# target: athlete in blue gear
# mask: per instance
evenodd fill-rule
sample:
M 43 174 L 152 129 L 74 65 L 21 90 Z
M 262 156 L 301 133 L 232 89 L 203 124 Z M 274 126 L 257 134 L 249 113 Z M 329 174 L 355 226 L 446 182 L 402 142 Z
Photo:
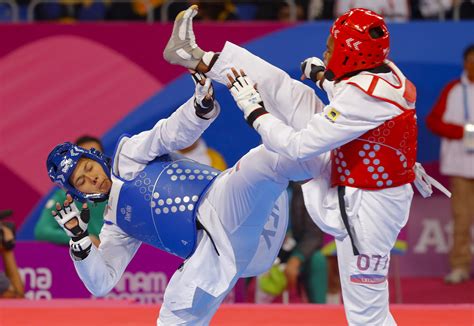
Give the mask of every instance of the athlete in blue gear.
M 220 104 L 213 100 L 211 81 L 200 74 L 196 89 L 196 95 L 175 111 L 169 118 L 160 120 L 152 129 L 133 136 L 123 136 L 119 142 L 112 162 L 94 150 L 86 150 L 69 143 L 58 145 L 48 157 L 47 166 L 50 179 L 70 192 L 64 205 L 56 204 L 55 218 L 71 237 L 70 248 L 77 273 L 92 294 L 102 296 L 112 290 L 143 241 L 144 242 L 185 259 L 183 267 L 176 271 L 168 284 L 158 320 L 158 325 L 207 325 L 221 302 L 239 278 L 260 274 L 271 266 L 281 245 L 286 230 L 288 204 L 285 190 L 290 179 L 301 180 L 313 177 L 314 171 L 321 168 L 319 160 L 301 163 L 289 160 L 260 146 L 247 153 L 231 168 L 222 172 L 173 153 L 194 143 L 217 116 Z M 101 243 L 98 248 L 92 245 L 87 234 L 88 211 L 85 203 L 81 212 L 72 204 L 73 198 L 85 201 L 109 199 L 100 236 Z

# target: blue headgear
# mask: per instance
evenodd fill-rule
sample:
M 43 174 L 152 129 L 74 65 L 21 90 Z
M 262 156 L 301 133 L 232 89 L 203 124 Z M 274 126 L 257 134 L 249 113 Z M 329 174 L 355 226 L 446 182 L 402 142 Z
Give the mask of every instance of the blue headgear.
M 88 194 L 81 192 L 71 185 L 69 179 L 81 157 L 89 158 L 99 163 L 102 167 L 107 175 L 110 175 L 110 159 L 102 153 L 94 148 L 87 150 L 69 142 L 65 142 L 65 143 L 57 145 L 48 156 L 46 163 L 49 177 L 55 183 L 68 191 L 75 200 L 83 201 L 102 201 L 108 198 L 108 194 L 102 194 L 98 193 L 92 194 Z

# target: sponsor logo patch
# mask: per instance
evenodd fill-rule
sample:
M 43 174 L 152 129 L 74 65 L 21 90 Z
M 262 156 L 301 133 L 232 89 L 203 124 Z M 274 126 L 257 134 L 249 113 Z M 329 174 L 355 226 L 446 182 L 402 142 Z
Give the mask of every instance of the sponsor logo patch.
M 325 117 L 332 122 L 335 122 L 338 117 L 340 116 L 340 112 L 335 109 L 336 108 L 332 108 L 326 113 Z
M 350 281 L 354 283 L 365 284 L 378 284 L 382 283 L 386 280 L 386 276 L 382 275 L 372 274 L 356 274 L 350 276 Z
M 126 207 L 124 207 L 120 208 L 120 212 L 123 217 L 127 222 L 131 222 L 133 211 L 132 207 L 130 205 L 126 205 Z

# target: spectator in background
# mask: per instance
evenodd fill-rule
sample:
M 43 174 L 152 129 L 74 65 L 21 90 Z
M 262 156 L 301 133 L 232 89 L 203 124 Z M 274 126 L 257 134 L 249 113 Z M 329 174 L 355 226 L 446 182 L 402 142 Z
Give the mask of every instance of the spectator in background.
M 255 297 L 256 303 L 269 303 L 282 294 L 286 289 L 291 293 L 297 293 L 301 295 L 301 289 L 304 289 L 305 296 L 310 303 L 325 303 L 328 287 L 328 267 L 326 258 L 320 251 L 323 245 L 323 232 L 315 225 L 305 207 L 302 190 L 300 185 L 294 182 L 290 182 L 289 191 L 291 195 L 290 208 L 290 220 L 285 240 L 274 264 L 270 270 L 258 277 L 257 282 L 257 292 Z
M 332 20 L 334 11 L 334 0 L 309 0 L 307 7 L 307 16 L 308 20 Z
M 464 19 L 474 19 L 474 0 L 439 0 L 435 1 L 429 0 L 417 0 L 411 2 L 413 13 L 412 17 L 416 19 L 423 18 L 423 19 L 440 20 L 451 19 L 455 20 Z
M 69 245 L 70 238 L 58 224 L 55 220 L 51 213 L 56 202 L 64 203 L 66 199 L 66 193 L 61 189 L 57 189 L 47 202 L 35 227 L 35 239 L 65 245 Z M 94 245 L 98 246 L 100 242 L 98 236 L 103 224 L 103 216 L 104 210 L 107 204 L 107 200 L 103 202 L 89 203 L 88 204 L 91 216 L 88 228 L 90 236 Z M 88 149 L 94 148 L 103 153 L 103 148 L 99 139 L 95 137 L 85 135 L 78 138 L 75 143 L 83 148 Z M 75 202 L 76 206 L 81 209 L 83 203 Z
M 126 21 L 146 21 L 148 14 L 148 8 L 145 2 L 148 2 L 150 6 L 150 11 L 151 11 L 155 21 L 160 21 L 163 7 L 166 1 L 164 0 L 131 0 L 131 2 L 112 2 L 106 13 L 105 20 Z M 168 20 L 172 20 L 179 12 L 187 7 L 187 4 L 182 2 L 173 2 L 168 5 L 166 16 Z
M 337 255 L 335 254 L 326 257 L 328 266 L 328 282 L 326 298 L 326 304 L 341 304 L 341 284 L 339 276 L 339 270 L 338 266 Z
M 430 19 L 437 20 L 451 15 L 453 6 L 453 0 L 440 0 L 436 1 L 428 0 L 417 0 L 418 11 L 423 19 Z
M 291 12 L 288 3 L 281 1 L 263 1 L 258 3 L 258 7 L 256 15 L 256 20 L 277 20 L 283 22 L 291 22 Z M 306 1 L 297 0 L 295 1 L 296 11 L 296 20 L 300 21 L 306 19 L 306 15 L 305 8 L 307 5 Z
M 287 278 L 289 289 L 297 287 L 299 280 L 303 285 L 310 303 L 325 303 L 328 284 L 327 265 L 326 257 L 322 254 L 320 250 L 323 244 L 323 233 L 312 220 L 305 206 L 301 186 L 292 182 L 290 186 L 292 190 L 292 197 L 290 207 L 291 235 L 295 241 L 295 245 L 286 264 L 284 271 Z
M 282 2 L 278 7 L 277 18 L 278 21 L 283 22 L 291 22 L 292 20 L 291 14 L 291 10 L 289 6 L 286 2 Z M 298 21 L 305 20 L 306 16 L 305 11 L 302 4 L 300 3 L 296 3 L 296 20 Z
M 227 165 L 224 159 L 220 153 L 211 148 L 209 148 L 203 139 L 199 138 L 197 141 L 190 146 L 179 151 L 179 153 L 185 156 L 202 164 L 205 164 L 222 171 L 226 169 Z
M 236 7 L 231 0 L 222 0 L 211 2 L 207 1 L 195 0 L 191 0 L 193 1 L 188 1 L 188 5 L 198 5 L 200 9 L 198 14 L 196 18 L 201 21 L 221 21 L 236 20 L 237 18 L 236 11 L 237 13 Z
M 42 21 L 54 21 L 64 23 L 70 23 L 78 21 L 93 21 L 102 20 L 105 18 L 106 12 L 109 8 L 111 3 L 107 0 L 59 0 L 55 2 L 40 3 L 35 11 L 35 19 Z
M 15 240 L 15 231 L 13 223 L 0 221 L 0 254 L 3 262 L 4 272 L 0 272 L 0 298 L 24 298 L 24 286 L 16 262 L 14 254 Z M 11 211 L 3 210 L 5 211 L 0 211 L 0 219 L 11 215 Z
M 441 164 L 441 173 L 450 177 L 452 196 L 452 208 L 454 221 L 453 232 L 453 243 L 450 254 L 451 271 L 445 278 L 445 282 L 455 284 L 468 280 L 471 269 L 472 256 L 471 251 L 471 229 L 474 213 L 474 89 L 474 44 L 471 44 L 464 52 L 464 70 L 460 79 L 455 80 L 446 85 L 427 119 L 427 126 L 434 133 L 442 138 L 440 158 Z
M 453 19 L 474 19 L 474 1 L 472 0 L 453 0 Z
M 352 8 L 363 8 L 371 10 L 383 16 L 386 21 L 405 21 L 409 20 L 411 16 L 409 4 L 407 0 L 380 0 L 376 1 L 370 0 L 337 0 L 335 4 L 334 12 L 335 18 L 340 16 Z

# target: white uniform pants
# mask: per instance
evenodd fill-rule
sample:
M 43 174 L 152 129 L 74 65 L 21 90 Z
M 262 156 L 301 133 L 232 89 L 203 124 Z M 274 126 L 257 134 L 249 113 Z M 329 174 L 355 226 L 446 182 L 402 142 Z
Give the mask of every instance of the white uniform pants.
M 269 218 L 273 216 L 272 223 L 282 225 L 279 236 L 278 249 L 283 238 L 286 226 L 287 213 L 279 210 L 287 209 L 286 196 L 282 200 L 276 201 L 286 188 L 289 180 L 302 180 L 310 177 L 309 171 L 318 167 L 311 167 L 309 163 L 299 164 L 267 150 L 263 146 L 259 146 L 248 153 L 233 167 L 222 173 L 211 186 L 198 210 L 198 218 L 209 231 L 216 246 L 216 250 L 208 236 L 204 231 L 199 232 L 200 239 L 196 251 L 173 276 L 168 286 L 157 325 L 207 325 L 221 302 L 247 269 L 259 246 L 263 229 Z M 275 236 L 268 239 L 269 244 L 278 240 Z M 315 165 L 319 161 L 315 160 L 310 164 Z M 270 263 L 276 257 L 270 257 Z
M 401 229 L 407 222 L 413 191 L 410 184 L 378 191 L 367 191 L 351 188 L 346 188 L 345 200 L 349 221 L 355 240 L 355 244 L 360 253 L 357 257 L 353 253 L 350 239 L 347 235 L 343 240 L 336 240 L 337 251 L 342 291 L 347 319 L 350 325 L 396 325 L 394 320 L 389 310 L 389 295 L 387 278 L 389 269 L 390 252 L 394 245 Z
M 253 82 L 258 85 L 258 90 L 265 105 L 266 110 L 287 124 L 298 130 L 304 128 L 316 112 L 321 112 L 324 107 L 323 103 L 316 95 L 312 88 L 292 78 L 282 70 L 272 65 L 260 58 L 252 54 L 246 50 L 231 43 L 227 42 L 217 61 L 207 75 L 214 80 L 225 85 L 228 81 L 226 74 L 233 75 L 230 69 L 234 66 L 238 70 L 243 69 Z

